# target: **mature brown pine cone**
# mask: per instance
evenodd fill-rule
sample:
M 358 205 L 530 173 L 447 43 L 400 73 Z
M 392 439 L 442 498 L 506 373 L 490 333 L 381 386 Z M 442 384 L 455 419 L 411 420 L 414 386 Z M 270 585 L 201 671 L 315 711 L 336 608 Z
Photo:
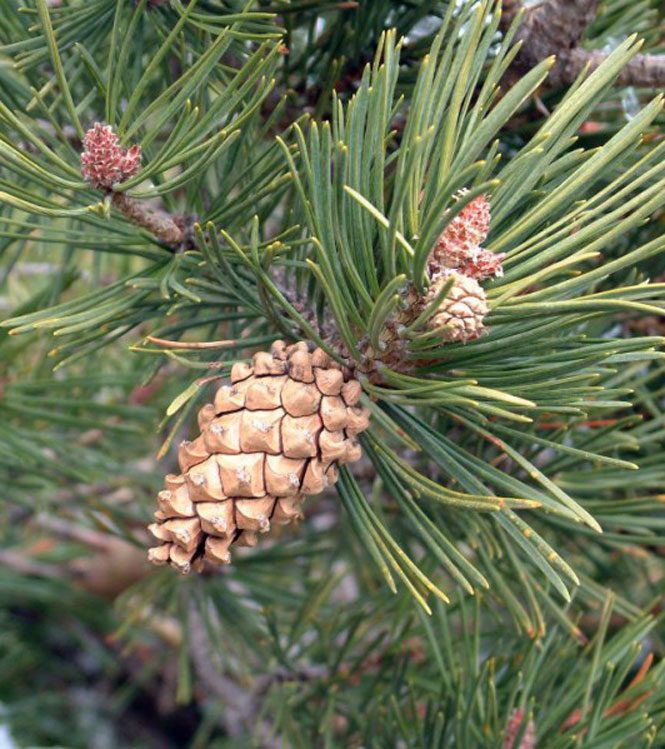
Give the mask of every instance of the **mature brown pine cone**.
M 460 273 L 456 273 L 454 282 L 447 295 L 441 303 L 437 311 L 428 321 L 428 325 L 432 330 L 445 325 L 449 328 L 442 333 L 442 340 L 453 342 L 464 342 L 478 338 L 485 330 L 484 319 L 489 312 L 484 291 L 477 281 Z M 439 275 L 433 280 L 426 298 L 426 303 L 434 299 L 444 284 L 448 282 L 451 274 L 444 272 Z
M 272 524 L 284 525 L 301 516 L 301 504 L 306 496 L 318 494 L 338 480 L 337 466 L 359 460 L 362 451 L 354 437 L 369 426 L 369 410 L 357 406 L 361 393 L 360 382 L 319 348 L 311 353 L 304 341 L 290 346 L 277 340 L 269 352 L 255 353 L 252 365 L 237 362 L 231 369 L 231 383 L 219 388 L 213 404 L 208 404 L 199 411 L 200 436 L 192 442 L 182 442 L 179 451 L 180 475 L 167 475 L 165 489 L 158 494 L 159 509 L 149 530 L 162 544 L 149 550 L 149 558 L 156 564 L 170 564 L 186 574 L 193 565 L 199 571 L 205 562 L 230 563 L 230 545 L 255 546 L 258 532 L 268 532 Z

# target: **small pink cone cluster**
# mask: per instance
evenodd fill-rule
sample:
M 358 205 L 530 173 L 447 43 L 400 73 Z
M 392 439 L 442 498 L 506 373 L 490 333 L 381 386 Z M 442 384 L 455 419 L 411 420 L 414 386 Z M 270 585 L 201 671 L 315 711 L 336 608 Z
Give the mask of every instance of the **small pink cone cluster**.
M 536 745 L 535 726 L 533 719 L 528 721 L 524 732 L 520 741 L 519 746 L 515 747 L 515 741 L 521 729 L 522 724 L 524 720 L 524 708 L 516 708 L 511 712 L 506 729 L 505 740 L 504 738 L 503 749 L 535 749 Z
M 140 168 L 141 158 L 141 150 L 138 144 L 127 149 L 121 148 L 118 144 L 118 137 L 112 130 L 110 126 L 97 122 L 86 133 L 83 141 L 84 149 L 81 155 L 81 171 L 84 179 L 94 187 L 104 189 L 112 189 L 114 185 L 124 181 L 136 174 Z
M 451 342 L 465 342 L 476 339 L 485 332 L 484 319 L 489 312 L 484 289 L 480 286 L 479 281 L 504 274 L 501 265 L 504 254 L 495 254 L 481 247 L 488 234 L 490 225 L 490 205 L 483 194 L 471 201 L 446 227 L 437 240 L 428 260 L 431 285 L 424 301 L 428 303 L 435 299 L 450 277 L 454 274 L 454 281 L 450 290 L 428 322 L 429 329 L 441 329 L 443 341 Z
M 490 222 L 490 206 L 484 195 L 480 195 L 471 201 L 446 227 L 437 240 L 429 258 L 429 268 L 432 276 L 446 269 L 452 270 L 478 281 L 494 276 L 500 276 L 504 273 L 501 264 L 505 254 L 495 254 L 481 247 L 489 232 Z

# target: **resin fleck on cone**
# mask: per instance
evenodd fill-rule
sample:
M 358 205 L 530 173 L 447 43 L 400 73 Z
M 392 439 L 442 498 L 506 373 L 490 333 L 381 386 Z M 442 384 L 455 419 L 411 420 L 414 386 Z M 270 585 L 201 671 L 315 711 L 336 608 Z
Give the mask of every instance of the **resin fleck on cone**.
M 311 352 L 304 341 L 290 346 L 277 340 L 269 352 L 255 353 L 252 364 L 236 363 L 231 370 L 231 382 L 218 389 L 213 403 L 203 407 L 198 414 L 201 433 L 193 442 L 183 442 L 179 449 L 180 475 L 167 475 L 165 489 L 159 493 L 156 520 L 148 529 L 161 544 L 149 550 L 150 560 L 157 564 L 169 564 L 186 574 L 193 567 L 199 571 L 205 562 L 228 564 L 231 560 L 230 546 L 255 546 L 258 533 L 268 532 L 273 524 L 284 525 L 301 516 L 301 505 L 306 496 L 318 494 L 337 481 L 337 466 L 359 460 L 362 451 L 354 437 L 369 426 L 369 411 L 357 405 L 362 391 L 358 380 L 320 349 Z

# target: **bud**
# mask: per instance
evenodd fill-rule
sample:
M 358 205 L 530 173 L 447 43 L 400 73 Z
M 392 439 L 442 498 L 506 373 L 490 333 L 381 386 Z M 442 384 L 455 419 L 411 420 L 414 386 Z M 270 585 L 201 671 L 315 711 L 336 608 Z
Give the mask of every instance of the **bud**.
M 455 279 L 451 288 L 441 303 L 436 313 L 428 320 L 428 325 L 432 330 L 445 325 L 449 328 L 442 333 L 442 340 L 450 342 L 466 342 L 477 338 L 485 331 L 484 320 L 489 311 L 486 301 L 485 292 L 475 279 L 461 274 L 455 274 Z M 425 300 L 425 304 L 431 302 L 450 278 L 451 271 L 444 271 L 434 278 Z

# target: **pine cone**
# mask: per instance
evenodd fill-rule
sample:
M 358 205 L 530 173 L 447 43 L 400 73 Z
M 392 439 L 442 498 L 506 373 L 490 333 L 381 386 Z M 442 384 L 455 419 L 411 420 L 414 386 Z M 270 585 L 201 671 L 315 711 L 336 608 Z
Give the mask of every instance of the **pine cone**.
M 155 564 L 170 564 L 186 574 L 192 566 L 200 571 L 205 561 L 228 564 L 231 560 L 230 545 L 255 546 L 258 532 L 268 532 L 272 524 L 284 525 L 301 516 L 301 506 L 305 496 L 318 494 L 337 481 L 337 465 L 358 461 L 362 452 L 354 437 L 369 426 L 369 410 L 357 406 L 361 393 L 360 382 L 319 348 L 311 353 L 304 341 L 290 346 L 276 340 L 270 351 L 254 354 L 252 367 L 243 362 L 232 365 L 231 384 L 220 387 L 213 402 L 199 410 L 200 436 L 194 441 L 181 443 L 179 451 L 180 475 L 166 476 L 166 488 L 158 494 L 159 509 L 149 530 L 162 544 L 149 550 L 149 557 Z
M 428 325 L 432 330 L 445 325 L 450 327 L 442 335 L 443 340 L 451 342 L 464 342 L 478 338 L 484 331 L 484 319 L 489 312 L 484 291 L 477 281 L 460 273 L 456 273 L 453 285 L 445 298 L 441 303 L 438 310 L 428 321 Z M 435 277 L 426 297 L 425 303 L 432 301 L 450 277 L 449 273 L 444 272 Z

